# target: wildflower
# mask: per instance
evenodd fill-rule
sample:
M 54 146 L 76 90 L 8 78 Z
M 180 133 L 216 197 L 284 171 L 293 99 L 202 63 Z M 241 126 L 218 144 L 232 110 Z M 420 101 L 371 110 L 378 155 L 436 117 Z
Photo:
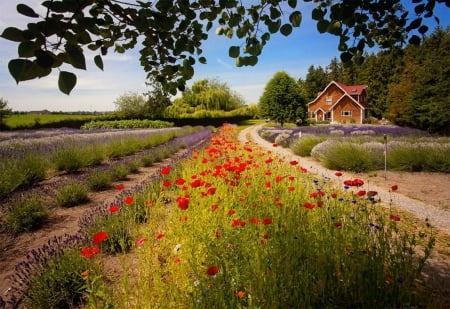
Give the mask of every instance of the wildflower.
M 84 279 L 85 278 L 88 277 L 89 273 L 89 270 L 86 270 L 82 272 L 81 275 Z
M 272 219 L 270 218 L 264 218 L 262 223 L 264 224 L 262 225 L 268 225 L 272 224 Z
M 94 233 L 93 239 L 93 243 L 95 244 L 99 244 L 106 240 L 108 236 L 107 232 L 102 231 L 95 234 Z
M 294 160 L 292 161 L 290 161 L 290 165 L 293 165 L 294 166 L 298 164 L 298 161 Z
M 208 268 L 207 271 L 207 275 L 210 276 L 214 276 L 219 272 L 219 268 L 216 266 L 212 266 Z
M 175 185 L 184 185 L 186 181 L 186 180 L 182 178 L 178 178 L 180 179 L 177 179 L 175 183 L 177 184 Z
M 316 206 L 314 204 L 310 203 L 305 203 L 304 202 L 303 207 L 308 209 L 312 209 Z
M 228 213 L 230 216 L 234 214 L 235 214 L 235 210 L 231 209 L 228 211 Z
M 173 264 L 177 264 L 181 262 L 181 258 L 180 257 L 176 257 L 178 258 L 175 258 L 173 262 L 175 263 Z
M 188 207 L 189 203 L 189 199 L 184 197 L 178 197 L 176 200 L 178 204 L 178 207 L 182 210 L 186 210 Z
M 250 223 L 252 224 L 256 224 L 255 225 L 259 223 L 259 219 L 257 218 L 252 218 L 251 220 L 250 218 Z
M 195 179 L 195 180 L 190 183 L 192 184 L 190 184 L 192 188 L 196 188 L 201 186 L 202 184 L 201 180 L 197 179 Z
M 333 199 L 337 198 L 337 194 L 336 193 L 332 193 L 331 196 Z
M 241 291 L 240 291 L 236 293 L 236 296 L 240 299 L 244 298 L 245 296 L 245 292 Z
M 120 191 L 124 189 L 124 185 L 123 184 L 119 184 L 115 186 L 116 190 L 119 190 Z
M 215 211 L 220 207 L 216 204 L 214 204 L 211 206 L 211 210 L 214 212 Z
M 98 246 L 91 247 L 89 246 L 85 246 L 81 251 L 81 253 L 85 258 L 90 259 L 91 259 L 93 255 L 98 254 L 100 251 L 98 247 Z
M 166 175 L 170 173 L 171 169 L 170 166 L 167 166 L 161 169 L 161 173 L 162 175 Z
M 342 225 L 342 223 L 340 222 L 335 222 L 333 225 L 336 227 L 341 227 Z
M 278 145 L 279 144 L 275 143 L 274 142 L 273 147 L 278 147 Z
M 163 186 L 166 187 L 170 187 L 172 183 L 171 182 L 170 180 L 166 180 L 163 182 Z
M 216 191 L 216 190 L 217 189 L 212 187 L 207 190 L 207 195 L 214 195 Z
M 400 221 L 400 216 L 391 214 L 390 217 L 391 220 L 396 221 Z
M 219 238 L 221 236 L 221 232 L 220 231 L 216 231 L 215 234 L 216 238 Z
M 165 235 L 162 233 L 158 233 L 156 237 L 157 240 L 161 240 Z
M 136 245 L 138 247 L 142 246 L 147 240 L 146 238 L 141 238 L 137 240 Z
M 361 197 L 365 195 L 366 195 L 366 191 L 364 190 L 359 190 L 357 193 L 357 195 Z
M 115 213 L 119 211 L 120 209 L 120 207 L 116 205 L 111 206 L 109 208 L 109 212 L 111 213 Z
M 391 188 L 392 191 L 397 191 L 398 189 L 398 185 L 392 185 Z
M 128 197 L 124 200 L 125 204 L 130 205 L 134 202 L 134 198 L 132 197 Z
M 334 175 L 338 177 L 341 177 L 343 174 L 340 172 L 335 172 L 335 174 Z
M 295 191 L 295 187 L 293 186 L 289 186 L 288 189 L 288 191 L 292 191 L 290 192 Z

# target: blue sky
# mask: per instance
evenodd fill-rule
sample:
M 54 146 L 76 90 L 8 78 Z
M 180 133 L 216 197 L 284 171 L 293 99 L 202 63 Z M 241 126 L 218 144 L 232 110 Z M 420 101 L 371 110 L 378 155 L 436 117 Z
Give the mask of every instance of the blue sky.
M 88 54 L 87 71 L 72 70 L 78 77 L 77 86 L 68 97 L 57 89 L 57 72 L 43 79 L 23 82 L 17 85 L 9 73 L 7 66 L 9 60 L 17 57 L 17 44 L 0 38 L 0 97 L 8 101 L 8 106 L 15 111 L 26 111 L 47 109 L 51 111 L 110 111 L 115 109 L 114 100 L 127 92 L 144 92 L 148 90 L 145 85 L 145 73 L 139 64 L 138 49 L 121 54 L 110 53 L 104 60 L 104 71 L 99 70 L 92 61 L 95 54 Z M 247 104 L 257 103 L 267 83 L 276 72 L 284 70 L 296 79 L 305 77 L 309 65 L 326 67 L 332 58 L 340 56 L 337 50 L 337 37 L 327 34 L 319 34 L 314 21 L 310 19 L 310 11 L 316 6 L 312 3 L 302 3 L 300 9 L 303 15 L 302 24 L 288 38 L 281 35 L 273 36 L 266 46 L 255 67 L 235 67 L 234 60 L 228 57 L 228 47 L 237 43 L 222 36 L 216 36 L 213 31 L 203 46 L 203 55 L 209 60 L 206 65 L 196 64 L 194 79 L 188 83 L 189 87 L 193 81 L 208 78 L 215 78 L 227 84 L 244 98 Z M 13 1 L 2 1 L 2 9 L 0 13 L 0 31 L 9 26 L 24 26 L 29 20 L 17 13 L 15 8 L 18 3 L 26 3 L 40 13 L 45 12 L 37 9 L 42 0 L 27 0 Z M 437 13 L 444 27 L 450 24 L 449 9 L 439 3 Z M 432 21 L 429 26 L 433 28 L 436 24 Z

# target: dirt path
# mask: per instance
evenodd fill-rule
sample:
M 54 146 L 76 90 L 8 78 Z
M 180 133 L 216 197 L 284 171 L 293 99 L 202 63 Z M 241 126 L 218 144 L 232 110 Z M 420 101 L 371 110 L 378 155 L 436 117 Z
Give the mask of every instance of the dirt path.
M 290 149 L 276 147 L 259 136 L 258 131 L 261 125 L 255 125 L 247 128 L 240 132 L 239 138 L 242 143 L 250 141 L 288 160 L 297 160 L 301 166 L 318 175 L 328 177 L 337 183 L 341 183 L 343 179 L 361 178 L 365 181 L 364 189 L 376 191 L 385 207 L 390 205 L 410 214 L 423 224 L 426 220 L 437 229 L 437 240 L 436 245 L 423 271 L 423 275 L 426 288 L 430 290 L 433 299 L 431 308 L 447 308 L 450 303 L 450 189 L 450 175 L 442 173 L 413 173 L 388 171 L 385 178 L 384 171 L 358 174 L 343 172 L 343 176 L 339 178 L 334 175 L 335 171 L 328 170 L 317 161 L 311 158 L 305 158 L 294 155 Z M 398 185 L 398 190 L 394 194 L 389 190 L 393 184 Z

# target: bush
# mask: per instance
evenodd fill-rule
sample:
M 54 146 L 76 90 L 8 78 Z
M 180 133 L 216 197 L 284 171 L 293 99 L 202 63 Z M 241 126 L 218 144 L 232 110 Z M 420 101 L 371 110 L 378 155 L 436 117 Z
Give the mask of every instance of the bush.
M 70 207 L 82 204 L 89 200 L 88 193 L 86 188 L 83 184 L 79 183 L 73 183 L 67 185 L 63 187 L 58 191 L 56 196 L 57 202 L 60 206 L 66 207 Z
M 88 186 L 91 191 L 97 192 L 106 190 L 112 187 L 112 182 L 111 175 L 109 172 L 103 171 L 95 171 L 88 176 L 86 181 Z
M 55 168 L 60 171 L 74 172 L 87 165 L 85 158 L 85 153 L 80 149 L 74 146 L 58 150 L 54 154 L 52 160 L 55 164 Z
M 112 180 L 116 181 L 125 180 L 127 179 L 127 176 L 129 172 L 128 167 L 124 164 L 119 164 L 112 168 L 111 174 Z
M 6 227 L 14 233 L 18 233 L 28 231 L 33 231 L 40 228 L 45 224 L 48 219 L 49 215 L 48 209 L 44 205 L 42 201 L 34 197 L 23 197 L 10 206 L 6 215 L 5 222 Z
M 139 171 L 140 163 L 137 161 L 132 161 L 128 163 L 128 169 L 129 173 L 134 174 L 138 173 Z
M 46 174 L 46 170 L 48 165 L 44 158 L 30 154 L 20 161 L 19 169 L 19 173 L 22 175 L 23 179 L 20 186 L 23 187 L 28 187 L 45 179 Z
M 71 250 L 61 255 L 53 258 L 32 280 L 26 294 L 27 296 L 26 302 L 27 308 L 72 308 L 77 307 L 83 304 L 83 299 L 86 288 L 85 280 L 81 274 L 88 269 L 92 269 L 92 263 L 87 259 L 82 256 L 78 250 Z
M 142 165 L 145 167 L 151 167 L 155 161 L 154 158 L 155 157 L 151 154 L 147 155 L 146 155 L 142 157 L 141 158 Z
M 91 228 L 91 235 L 98 231 L 104 231 L 109 235 L 101 244 L 101 252 L 108 254 L 114 254 L 127 252 L 131 249 L 134 240 L 131 229 L 133 223 L 129 221 L 126 215 L 121 213 L 119 214 L 114 214 L 102 220 L 97 221 Z
M 326 137 L 322 137 L 311 135 L 304 135 L 299 139 L 295 142 L 290 147 L 294 153 L 295 154 L 304 157 L 311 156 L 311 150 L 318 144 L 324 141 Z

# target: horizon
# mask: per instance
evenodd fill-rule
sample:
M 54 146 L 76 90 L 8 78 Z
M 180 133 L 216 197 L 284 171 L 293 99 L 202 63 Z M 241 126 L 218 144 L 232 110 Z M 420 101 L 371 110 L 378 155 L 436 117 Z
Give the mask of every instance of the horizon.
M 47 110 L 53 112 L 74 112 L 115 111 L 114 101 L 127 92 L 143 93 L 151 89 L 145 86 L 146 74 L 139 64 L 138 49 L 130 50 L 124 54 L 110 53 L 104 59 L 104 71 L 99 70 L 93 62 L 94 52 L 86 51 L 87 71 L 70 68 L 68 70 L 76 74 L 78 79 L 77 84 L 69 96 L 59 91 L 57 85 L 57 75 L 55 71 L 46 78 L 22 82 L 17 85 L 7 68 L 8 60 L 18 57 L 16 43 L 2 39 L 0 47 L 0 97 L 8 102 L 8 107 L 17 112 Z M 214 27 L 209 33 L 209 38 L 202 45 L 203 54 L 207 59 L 207 64 L 196 63 L 194 78 L 187 82 L 187 87 L 191 87 L 193 82 L 203 79 L 216 79 L 227 84 L 231 90 L 242 96 L 247 105 L 258 103 L 266 85 L 276 72 L 284 71 L 297 80 L 306 77 L 308 68 L 312 65 L 326 68 L 334 57 L 340 61 L 340 53 L 337 48 L 339 38 L 328 33 L 320 34 L 316 28 L 316 24 L 311 17 L 311 10 L 317 5 L 310 3 L 300 3 L 299 9 L 303 16 L 302 24 L 286 38 L 280 34 L 273 35 L 261 54 L 257 66 L 236 68 L 233 59 L 228 56 L 228 46 L 240 44 L 238 39 L 227 39 L 222 36 L 216 36 Z M 35 9 L 38 13 L 42 13 L 42 9 L 37 9 L 43 0 L 23 0 L 16 2 L 9 1 L 3 4 L 0 14 L 0 31 L 9 26 L 23 26 L 29 19 L 16 12 L 15 7 L 17 3 L 24 3 Z M 447 27 L 450 23 L 449 10 L 444 4 L 436 3 L 436 14 L 441 20 L 440 26 Z M 428 35 L 436 28 L 437 22 L 427 21 L 430 28 Z M 375 48 L 367 52 L 376 52 L 380 49 Z

